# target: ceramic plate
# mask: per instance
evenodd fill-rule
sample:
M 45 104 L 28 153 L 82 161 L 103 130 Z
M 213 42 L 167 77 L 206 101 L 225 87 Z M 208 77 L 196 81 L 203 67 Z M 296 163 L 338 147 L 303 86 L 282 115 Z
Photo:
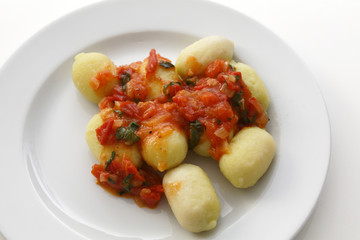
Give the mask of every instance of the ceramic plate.
M 0 74 L 0 93 L 2 116 L 0 145 L 2 149 L 1 167 L 0 230 L 9 239 L 195 239 L 288 239 L 295 235 L 310 214 L 317 200 L 326 175 L 330 150 L 329 124 L 326 109 L 320 92 L 311 73 L 288 46 L 263 26 L 239 12 L 205 1 L 185 1 L 147 0 L 128 1 L 106 1 L 87 7 L 61 18 L 38 33 L 19 49 L 3 68 Z M 77 92 L 72 82 L 71 71 L 74 56 L 80 52 L 94 51 L 104 53 L 118 65 L 145 59 L 153 47 L 163 56 L 175 61 L 181 49 L 198 39 L 210 35 L 221 35 L 235 42 L 235 59 L 253 67 L 264 81 L 270 95 L 271 101 L 268 113 L 271 118 L 267 128 L 277 142 L 276 156 L 269 170 L 255 187 L 242 191 L 231 186 L 220 173 L 216 161 L 189 154 L 187 161 L 201 166 L 208 174 L 219 196 L 222 208 L 217 227 L 213 231 L 197 234 L 187 232 L 180 227 L 172 213 L 165 198 L 155 210 L 140 208 L 130 199 L 115 197 L 98 186 L 90 172 L 95 161 L 86 144 L 84 137 L 85 127 L 90 118 L 98 111 L 97 106 L 89 102 Z

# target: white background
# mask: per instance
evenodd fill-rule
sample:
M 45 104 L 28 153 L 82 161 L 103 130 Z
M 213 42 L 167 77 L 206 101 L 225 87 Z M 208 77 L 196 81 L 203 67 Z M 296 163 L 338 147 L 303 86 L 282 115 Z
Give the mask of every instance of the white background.
M 254 0 L 250 1 L 240 0 L 215 0 L 223 5 L 231 7 L 256 20 L 270 29 L 287 43 L 304 61 L 316 77 L 327 105 L 331 126 L 332 146 L 330 163 L 327 178 L 317 204 L 312 214 L 295 239 L 360 239 L 360 233 L 360 137 L 360 93 L 360 0 L 298 0 L 294 1 L 284 0 Z M 42 0 L 0 0 L 0 68 L 7 60 L 25 41 L 42 28 L 58 18 L 81 7 L 99 1 L 95 0 L 54 0 L 50 1 Z M 313 116 L 309 116 L 309 125 Z

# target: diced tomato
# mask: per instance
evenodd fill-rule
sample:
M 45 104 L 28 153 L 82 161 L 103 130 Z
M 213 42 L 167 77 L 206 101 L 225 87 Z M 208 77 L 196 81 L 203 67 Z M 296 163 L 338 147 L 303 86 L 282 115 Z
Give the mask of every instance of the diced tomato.
M 219 59 L 217 59 L 208 65 L 208 66 L 205 71 L 205 76 L 208 77 L 212 78 L 216 78 L 218 74 L 227 70 L 228 66 L 227 62 L 223 60 Z
M 262 105 L 260 103 L 256 98 L 253 97 L 249 99 L 249 106 L 248 104 L 249 111 L 248 109 L 249 117 L 250 119 L 254 117 L 255 119 L 255 125 L 261 128 L 265 128 L 268 122 L 268 117 L 266 113 L 263 109 Z
M 124 101 L 128 100 L 128 98 L 120 85 L 116 85 L 112 90 L 109 96 L 104 97 L 99 103 L 98 105 L 100 109 L 101 110 L 105 108 L 112 107 L 114 106 L 114 102 L 117 101 Z
M 143 188 L 140 192 L 140 198 L 142 202 L 146 204 L 149 208 L 155 208 L 160 200 L 164 190 L 162 185 L 154 185 L 152 186 Z
M 171 82 L 163 86 L 163 92 L 166 96 L 171 97 L 175 95 L 178 91 L 182 90 L 182 87 L 180 83 L 178 82 Z
M 144 80 L 142 79 L 140 74 L 135 73 L 131 75 L 131 79 L 126 85 L 126 93 L 129 98 L 134 101 L 142 101 L 146 98 L 148 90 L 147 86 Z
M 136 118 L 139 119 L 140 117 L 138 105 L 134 102 L 130 101 L 124 101 L 119 103 L 119 110 L 123 113 L 128 117 L 132 118 Z
M 147 75 L 150 74 L 154 73 L 157 67 L 158 63 L 157 55 L 156 54 L 156 50 L 154 49 L 153 48 L 150 52 L 148 59 L 148 65 L 147 63 L 146 69 Z
M 161 177 L 157 175 L 154 171 L 147 167 L 143 169 L 138 170 L 129 158 L 124 158 L 119 161 L 114 160 L 106 166 L 97 164 L 93 165 L 91 173 L 98 179 L 98 183 L 112 191 L 114 191 L 118 194 L 122 194 L 127 193 L 135 197 L 139 197 L 144 204 L 150 208 L 156 207 L 158 203 L 161 199 L 164 190 L 161 184 Z
M 113 130 L 113 127 L 114 119 L 108 119 L 108 120 L 104 122 L 101 126 L 96 129 L 96 131 L 97 137 L 101 145 L 110 145 L 116 143 L 115 130 Z
M 219 102 L 220 101 L 218 96 L 213 92 L 208 91 L 203 93 L 199 96 L 199 100 L 206 106 L 211 106 Z
M 90 86 L 95 90 L 99 89 L 100 87 L 105 85 L 111 80 L 115 78 L 115 77 L 111 71 L 107 69 L 104 70 L 99 72 L 98 72 L 95 77 L 92 78 L 90 82 Z

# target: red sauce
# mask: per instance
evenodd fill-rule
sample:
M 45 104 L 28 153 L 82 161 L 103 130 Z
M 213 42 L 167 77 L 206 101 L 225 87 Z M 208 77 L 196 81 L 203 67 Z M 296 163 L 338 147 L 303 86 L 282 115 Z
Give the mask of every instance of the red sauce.
M 139 170 L 134 165 L 130 159 L 124 158 L 119 161 L 114 160 L 106 166 L 95 164 L 92 169 L 92 174 L 96 177 L 99 184 L 109 191 L 116 195 L 121 196 L 121 195 L 135 197 L 146 206 L 150 208 L 155 208 L 160 200 L 164 191 L 161 177 L 155 173 L 152 169 L 145 167 Z
M 257 126 L 264 129 L 269 119 L 260 103 L 253 96 L 241 77 L 241 73 L 234 71 L 227 61 L 221 60 L 216 60 L 207 67 L 203 75 L 194 75 L 189 79 L 182 82 L 171 82 L 163 85 L 163 93 L 152 101 L 145 101 L 149 87 L 147 81 L 153 78 L 160 61 L 170 61 L 157 54 L 153 48 L 148 57 L 143 61 L 147 61 L 146 76 L 142 75 L 140 67 L 143 62 L 137 62 L 117 67 L 119 84 L 113 88 L 111 94 L 100 101 L 99 105 L 104 123 L 96 131 L 99 142 L 103 145 L 111 145 L 120 142 L 130 145 L 134 144 L 140 149 L 142 139 L 145 139 L 148 135 L 156 133 L 166 135 L 174 129 L 178 129 L 184 132 L 191 142 L 193 135 L 193 123 L 205 133 L 211 144 L 209 155 L 218 161 L 228 149 L 229 138 L 244 127 L 249 126 Z M 100 165 L 94 165 L 92 172 L 100 184 L 108 189 L 134 197 L 135 201 L 145 206 L 152 208 L 156 206 L 160 200 L 163 190 L 161 183 L 161 177 L 152 170 L 145 164 L 143 168 L 137 169 L 127 158 L 113 160 L 107 167 Z M 119 137 L 119 127 L 122 132 L 129 131 Z M 131 180 L 125 184 L 128 178 L 131 174 Z M 128 139 L 122 138 L 127 134 Z

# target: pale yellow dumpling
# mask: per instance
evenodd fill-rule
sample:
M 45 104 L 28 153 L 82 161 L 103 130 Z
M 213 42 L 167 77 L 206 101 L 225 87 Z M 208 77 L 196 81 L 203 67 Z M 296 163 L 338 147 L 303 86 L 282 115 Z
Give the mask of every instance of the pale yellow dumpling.
M 267 170 L 273 159 L 275 154 L 276 146 L 274 139 L 266 130 L 256 127 L 250 127 L 243 129 L 237 133 L 230 143 L 230 152 L 222 156 L 219 163 L 220 169 L 223 174 L 232 184 L 234 186 L 238 188 L 247 188 L 253 186 L 263 175 Z
M 207 137 L 206 133 L 203 133 L 201 136 L 199 144 L 193 148 L 193 151 L 199 155 L 204 157 L 208 157 L 210 156 L 209 151 L 211 147 L 211 143 L 209 139 Z
M 92 87 L 91 88 L 90 82 L 92 78 L 96 77 L 98 73 L 105 70 L 109 70 L 113 75 L 116 75 L 116 67 L 112 61 L 105 55 L 100 53 L 93 52 L 91 53 L 81 53 L 75 56 L 75 60 L 73 64 L 72 71 L 72 75 L 73 81 L 78 90 L 89 100 L 97 104 L 101 99 L 109 94 L 114 86 L 114 85 L 118 83 L 118 79 L 114 77 L 114 78 L 109 79 L 105 85 L 101 86 L 96 90 Z
M 254 69 L 247 65 L 246 64 L 233 61 L 229 63 L 234 67 L 235 67 L 236 71 L 241 72 L 242 79 L 249 89 L 252 94 L 260 103 L 264 109 L 266 111 L 267 111 L 269 104 L 269 96 L 266 88 L 263 82 Z
M 177 220 L 182 227 L 188 231 L 193 232 L 198 232 L 207 231 L 215 228 L 221 210 L 220 203 L 215 190 L 208 177 L 204 171 L 200 167 L 190 164 L 181 164 L 181 165 L 168 171 L 163 178 L 163 184 L 166 197 L 173 212 Z
M 198 75 L 202 74 L 210 63 L 217 59 L 220 59 L 229 61 L 232 59 L 234 50 L 234 43 L 226 38 L 219 36 L 210 36 L 201 39 L 195 42 L 184 49 L 180 53 L 176 61 L 175 67 L 177 72 L 183 80 L 187 79 L 189 76 Z
M 106 161 L 110 159 L 113 151 L 115 151 L 120 160 L 124 157 L 128 158 L 133 162 L 136 167 L 140 167 L 143 162 L 139 151 L 138 150 L 136 145 L 130 145 L 130 146 L 120 143 L 113 145 L 105 146 L 101 145 L 97 138 L 96 129 L 104 123 L 100 115 L 100 114 L 95 114 L 89 122 L 86 128 L 86 133 L 85 135 L 86 141 L 91 151 L 101 164 L 105 164 Z
M 154 132 L 142 140 L 142 155 L 147 164 L 151 166 L 155 169 L 161 172 L 172 168 L 177 166 L 182 163 L 185 158 L 187 154 L 188 146 L 187 140 L 184 133 L 179 130 L 173 129 L 172 131 L 165 134 L 163 134 L 159 131 Z
M 148 63 L 148 59 L 145 59 L 140 68 L 140 72 L 141 74 L 144 78 L 148 87 L 148 90 L 147 95 L 145 100 L 147 101 L 152 100 L 162 95 L 163 93 L 164 85 L 165 85 L 171 82 L 180 82 L 179 76 L 177 74 L 174 67 L 172 68 L 165 68 L 159 65 L 157 67 L 154 73 L 148 76 L 146 74 L 146 67 Z

